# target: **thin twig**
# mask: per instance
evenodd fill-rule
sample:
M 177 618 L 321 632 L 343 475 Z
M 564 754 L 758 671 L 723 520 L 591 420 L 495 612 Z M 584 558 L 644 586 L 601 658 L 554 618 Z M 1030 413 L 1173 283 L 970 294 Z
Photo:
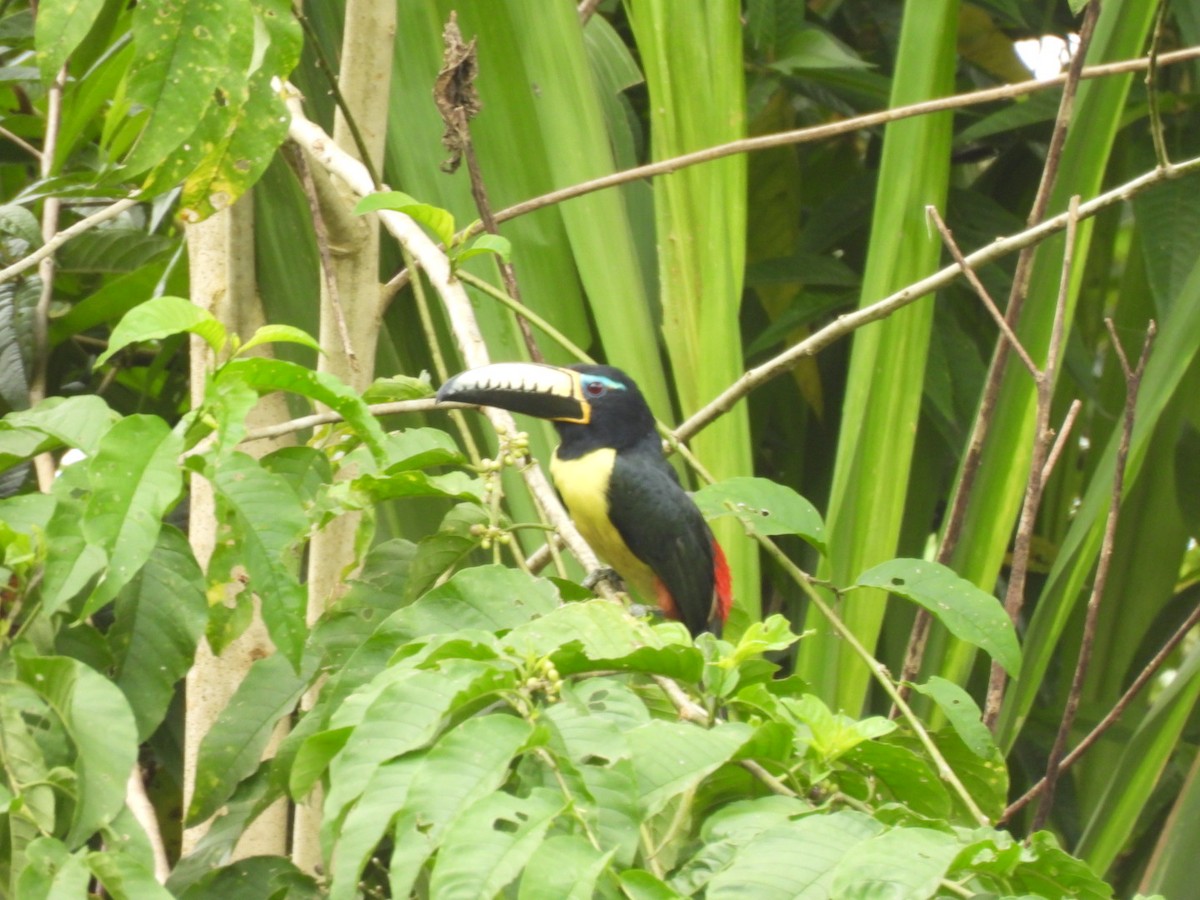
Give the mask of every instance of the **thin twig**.
M 1052 809 L 1056 786 L 1068 738 L 1075 721 L 1094 646 L 1100 607 L 1111 564 L 1124 489 L 1125 472 L 1131 441 L 1138 395 L 1146 365 L 1156 332 L 1154 319 L 1149 322 L 1136 368 L 1131 368 L 1110 317 L 1105 322 L 1125 380 L 1126 390 L 1123 421 L 1116 457 L 1111 499 L 1092 590 L 1087 604 L 1079 654 L 1063 715 L 1048 761 L 1040 802 L 1030 830 L 1037 831 L 1043 827 Z
M 42 152 L 23 138 L 4 127 L 0 125 L 0 136 L 4 138 L 28 153 L 40 164 L 43 157 Z
M 1042 470 L 1042 478 L 1043 484 L 1049 480 L 1054 469 L 1071 433 L 1076 419 L 1082 408 L 1082 401 L 1076 398 L 1071 403 L 1060 427 L 1056 435 L 1054 443 L 1050 450 Z
M 330 239 L 321 201 L 311 170 L 303 150 L 293 142 L 284 142 L 285 157 L 298 176 L 312 219 L 322 275 L 344 355 L 352 371 L 359 372 L 359 362 L 350 337 L 337 281 L 337 277 L 330 247 Z
M 1035 428 L 1025 494 L 1015 536 L 1009 579 L 1004 605 L 1010 621 L 1017 626 L 1025 600 L 1025 589 L 1037 515 L 1043 495 L 1045 483 L 1042 476 L 1054 437 L 1050 422 L 1053 393 L 1064 342 L 1065 314 L 1073 268 L 1076 231 L 1079 205 L 1077 196 L 1071 198 L 1059 288 L 1045 367 L 1037 374 Z M 992 662 L 983 718 L 985 725 L 994 729 L 999 718 L 1007 681 L 1007 672 L 996 662 Z
M 959 265 L 963 275 L 974 290 L 997 325 L 1002 335 L 1009 345 L 1011 350 L 1016 353 L 1029 372 L 1036 378 L 1038 374 L 1038 368 L 1025 349 L 975 271 L 966 261 L 950 230 L 935 205 L 930 204 L 926 208 L 927 215 L 933 220 L 951 256 Z
M 292 8 L 305 33 L 307 45 L 311 47 L 316 55 L 318 67 L 325 75 L 327 87 L 345 121 L 355 145 L 359 160 L 363 165 L 376 189 L 380 188 L 382 184 L 373 164 L 365 140 L 349 107 L 341 91 L 339 81 L 318 34 L 305 14 L 301 3 L 295 3 Z
M 556 328 L 539 315 L 519 301 L 506 294 L 487 281 L 460 269 L 456 273 L 461 280 L 492 297 L 515 313 L 518 319 L 528 322 L 542 331 L 556 343 L 581 362 L 594 363 L 593 358 Z
M 136 192 L 130 196 L 118 201 L 80 220 L 67 228 L 57 232 L 41 246 L 21 259 L 0 271 L 0 284 L 38 265 L 45 258 L 53 254 L 66 243 L 102 223 L 118 216 L 138 203 Z
M 1011 344 L 1002 341 L 997 343 L 990 362 L 972 431 L 949 506 L 936 560 L 944 565 L 951 562 L 964 524 L 987 437 L 999 397 Z M 1026 222 L 1027 228 L 1034 227 L 1043 221 L 1057 175 L 1079 84 L 1089 70 L 1083 66 L 1094 31 L 1100 3 L 1089 4 L 1080 29 L 1080 41 L 1066 73 L 1060 76 L 1064 86 L 1038 188 Z M 1035 247 L 1031 245 L 1018 256 L 1005 314 L 1014 331 L 1024 305 Z
M 577 11 L 580 18 L 581 25 L 586 25 L 587 22 L 595 13 L 602 0 L 580 0 L 577 7 Z
M 1160 166 L 1170 165 L 1164 136 L 1157 79 L 1159 64 L 1159 49 L 1162 41 L 1165 13 L 1168 5 L 1167 0 L 1160 0 L 1157 11 L 1155 25 L 1148 55 L 1148 65 L 1145 79 L 1148 95 L 1150 130 L 1157 160 Z
M 1059 766 L 1059 774 L 1069 768 L 1114 725 L 1118 722 L 1128 707 L 1147 684 L 1155 677 L 1177 648 L 1200 622 L 1200 604 L 1198 604 L 1138 675 L 1110 710 L 1069 754 L 1064 756 Z M 1046 781 L 1044 777 L 1035 784 L 1023 795 L 1007 807 L 997 823 L 1001 825 L 1022 809 L 1045 789 Z
M 495 219 L 499 223 L 596 191 L 675 172 L 687 167 L 737 154 L 823 140 L 886 124 L 905 118 L 968 107 L 1000 100 L 1009 100 L 1064 84 L 1070 73 L 1043 80 L 1030 80 L 881 111 L 817 126 L 742 139 L 614 173 L 534 197 L 496 212 Z M 1144 57 L 1084 68 L 1079 77 L 1087 79 L 1144 71 L 1148 64 Z M 1200 57 L 1199 46 L 1159 55 L 1158 66 L 1183 62 Z M 394 293 L 407 283 L 408 272 L 400 272 L 387 283 L 385 291 Z M 483 224 L 475 223 L 454 236 L 457 243 L 481 232 Z

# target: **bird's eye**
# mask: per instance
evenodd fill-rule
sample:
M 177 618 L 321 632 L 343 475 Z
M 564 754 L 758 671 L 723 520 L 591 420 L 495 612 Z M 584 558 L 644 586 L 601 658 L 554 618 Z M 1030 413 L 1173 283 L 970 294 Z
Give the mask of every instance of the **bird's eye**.
M 596 381 L 589 381 L 584 384 L 584 390 L 587 395 L 592 398 L 598 398 L 604 395 L 607 391 L 607 387 L 602 382 Z

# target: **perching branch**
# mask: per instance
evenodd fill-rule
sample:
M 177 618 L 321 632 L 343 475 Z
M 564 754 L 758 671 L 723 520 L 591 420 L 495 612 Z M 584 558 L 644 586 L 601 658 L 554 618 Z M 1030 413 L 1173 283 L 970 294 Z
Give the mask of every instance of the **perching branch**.
M 120 200 L 80 220 L 67 228 L 57 232 L 41 246 L 21 259 L 0 271 L 0 284 L 36 266 L 45 258 L 53 254 L 64 244 L 108 220 L 115 218 L 138 203 L 137 197 L 138 191 L 128 197 Z
M 447 307 L 449 321 L 464 360 L 470 368 L 481 366 L 490 362 L 487 348 L 464 287 L 453 274 L 447 257 L 416 223 L 408 216 L 394 210 L 380 210 L 377 214 L 384 227 L 412 254 Z M 355 195 L 364 196 L 373 191 L 375 186 L 367 169 L 335 143 L 323 130 L 305 116 L 298 91 L 278 80 L 275 87 L 281 92 L 290 114 L 289 136 L 309 152 L 316 161 L 341 180 Z M 532 465 L 521 469 L 527 486 L 554 526 L 563 536 L 572 552 L 585 568 L 594 569 L 599 565 L 595 554 L 578 533 L 540 466 Z M 513 433 L 518 430 L 509 412 L 489 407 L 482 410 L 497 429 Z

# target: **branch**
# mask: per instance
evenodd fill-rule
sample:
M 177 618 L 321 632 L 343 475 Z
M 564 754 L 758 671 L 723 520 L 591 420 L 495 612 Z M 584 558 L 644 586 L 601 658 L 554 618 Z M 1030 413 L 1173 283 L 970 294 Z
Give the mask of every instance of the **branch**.
M 381 210 L 376 213 L 381 223 L 415 258 L 446 305 L 449 321 L 465 363 L 472 369 L 490 362 L 487 348 L 464 287 L 454 275 L 446 256 L 411 218 L 397 211 Z M 276 80 L 276 89 L 280 91 L 290 113 L 289 136 L 311 154 L 317 162 L 343 181 L 350 191 L 361 197 L 371 193 L 375 186 L 367 169 L 332 140 L 319 126 L 307 119 L 303 111 L 299 93 L 292 86 Z M 598 568 L 598 560 L 571 521 L 540 466 L 531 464 L 521 470 L 528 488 L 582 565 L 589 569 Z M 504 410 L 488 407 L 482 410 L 498 430 L 514 433 L 518 431 L 511 414 Z
M 0 271 L 0 284 L 39 264 L 41 260 L 55 253 L 59 247 L 98 225 L 119 215 L 137 204 L 137 191 L 128 197 L 118 201 L 80 220 L 71 226 L 56 233 L 40 247 L 21 259 Z
M 674 435 L 681 441 L 689 439 L 717 418 L 727 412 L 748 393 L 775 377 L 788 372 L 800 359 L 814 355 L 841 338 L 867 324 L 884 318 L 926 295 L 937 291 L 954 281 L 963 271 L 957 262 L 868 306 L 840 316 L 831 323 L 772 359 L 748 371 L 719 395 L 695 413 L 675 430 Z M 1113 205 L 1124 201 L 1154 185 L 1200 170 L 1200 156 L 1168 167 L 1160 167 L 1079 205 L 1078 219 L 1086 219 Z M 1037 243 L 1066 227 L 1070 213 L 1064 212 L 1014 235 L 1000 239 L 964 257 L 968 267 L 977 269 L 1006 255 Z
M 1131 367 L 1117 336 L 1112 320 L 1108 317 L 1105 321 L 1124 376 L 1126 391 L 1123 420 L 1116 458 L 1111 500 L 1092 590 L 1087 605 L 1079 655 L 1062 720 L 1048 760 L 1040 804 L 1031 826 L 1031 831 L 1040 830 L 1048 817 L 1053 804 L 1055 790 L 1067 741 L 1075 720 L 1095 641 L 1099 610 L 1111 564 L 1124 488 L 1124 477 L 1134 423 L 1138 395 L 1149 354 L 1156 334 L 1155 320 L 1149 321 L 1136 369 Z

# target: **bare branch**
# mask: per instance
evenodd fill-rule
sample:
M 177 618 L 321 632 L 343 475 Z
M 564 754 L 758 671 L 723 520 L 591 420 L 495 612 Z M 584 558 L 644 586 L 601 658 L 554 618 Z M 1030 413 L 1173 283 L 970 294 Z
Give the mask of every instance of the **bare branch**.
M 138 204 L 135 193 L 112 204 L 56 233 L 40 247 L 21 259 L 0 271 L 0 284 L 38 265 L 46 257 L 50 256 L 66 243 L 102 223 L 118 216 Z
M 1124 489 L 1124 479 L 1134 423 L 1138 395 L 1146 365 L 1156 332 L 1155 321 L 1149 321 L 1137 367 L 1132 369 L 1120 343 L 1111 319 L 1105 319 L 1126 383 L 1126 394 L 1121 432 L 1116 457 L 1111 499 L 1092 590 L 1086 608 L 1084 628 L 1077 662 L 1061 723 L 1049 756 L 1040 802 L 1031 827 L 1031 832 L 1042 828 L 1052 809 L 1055 791 L 1068 738 L 1075 721 L 1095 641 L 1099 611 L 1111 564 Z
M 963 275 L 978 295 L 1012 349 L 1016 353 L 1030 373 L 1036 378 L 1038 374 L 1037 366 L 1032 360 L 1007 321 L 972 267 L 968 265 L 950 230 L 934 205 L 927 205 L 926 210 L 927 214 L 935 223 L 951 256 L 960 267 Z
M 868 323 L 885 318 L 897 310 L 948 285 L 963 272 L 958 263 L 954 263 L 868 306 L 840 316 L 836 320 L 772 359 L 750 370 L 679 426 L 673 434 L 680 440 L 687 440 L 730 409 L 747 394 L 771 379 L 787 372 L 802 358 L 813 356 L 831 344 Z M 1160 182 L 1200 171 L 1200 156 L 1165 168 L 1158 168 L 1079 205 L 1078 219 L 1086 219 L 1115 204 L 1122 202 Z M 969 267 L 976 269 L 1008 254 L 1037 243 L 1065 228 L 1071 214 L 1064 212 L 1014 235 L 1000 239 L 964 257 Z

